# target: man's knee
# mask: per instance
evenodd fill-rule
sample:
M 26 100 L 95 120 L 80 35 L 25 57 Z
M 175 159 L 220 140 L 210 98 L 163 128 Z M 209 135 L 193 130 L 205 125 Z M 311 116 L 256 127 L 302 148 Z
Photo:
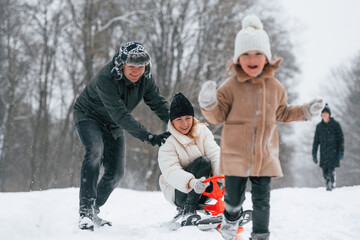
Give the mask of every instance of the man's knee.
M 112 184 L 117 185 L 120 181 L 124 175 L 125 172 L 123 167 L 118 167 L 120 168 L 112 169 L 105 169 L 103 177 L 103 181 L 104 180 L 108 182 L 112 182 Z
M 101 144 L 97 144 L 99 145 L 93 145 L 85 148 L 85 161 L 86 161 L 93 165 L 97 165 L 100 164 L 103 157 L 103 145 Z

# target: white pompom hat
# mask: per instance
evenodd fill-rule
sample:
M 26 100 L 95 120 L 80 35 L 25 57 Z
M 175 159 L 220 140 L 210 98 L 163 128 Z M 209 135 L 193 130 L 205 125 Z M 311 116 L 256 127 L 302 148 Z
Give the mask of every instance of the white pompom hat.
M 263 29 L 263 25 L 261 21 L 256 15 L 251 15 L 244 18 L 242 22 L 242 29 L 238 33 L 235 40 L 234 57 L 233 62 L 238 64 L 238 59 L 240 55 L 247 51 L 252 50 L 257 50 L 263 52 L 266 56 L 268 61 L 271 61 L 271 51 L 269 38 L 267 34 Z

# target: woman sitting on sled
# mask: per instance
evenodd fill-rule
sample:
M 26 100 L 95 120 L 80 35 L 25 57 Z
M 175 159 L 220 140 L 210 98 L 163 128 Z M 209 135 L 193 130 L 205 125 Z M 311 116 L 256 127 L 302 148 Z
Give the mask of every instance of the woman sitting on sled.
M 158 160 L 160 169 L 162 174 L 159 180 L 160 187 L 166 198 L 169 202 L 178 207 L 178 210 L 182 212 L 181 226 L 193 225 L 193 219 L 199 219 L 196 210 L 199 204 L 204 204 L 209 198 L 201 194 L 205 191 L 212 192 L 212 186 L 208 183 L 203 183 L 205 179 L 211 176 L 219 175 L 219 166 L 220 148 L 215 141 L 212 133 L 205 124 L 199 122 L 194 116 L 194 110 L 188 99 L 181 93 L 177 93 L 172 100 L 170 108 L 170 119 L 168 125 L 168 131 L 172 134 L 159 149 Z

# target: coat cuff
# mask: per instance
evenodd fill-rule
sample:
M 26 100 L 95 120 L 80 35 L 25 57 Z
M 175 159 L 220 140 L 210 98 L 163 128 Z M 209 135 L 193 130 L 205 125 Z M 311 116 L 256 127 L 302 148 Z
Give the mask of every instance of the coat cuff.
M 312 116 L 308 108 L 307 104 L 303 105 L 302 106 L 303 116 L 306 121 L 311 120 L 312 118 Z
M 218 102 L 216 99 L 214 102 L 208 105 L 204 106 L 200 106 L 201 108 L 202 109 L 206 111 L 211 111 L 212 110 L 217 106 Z

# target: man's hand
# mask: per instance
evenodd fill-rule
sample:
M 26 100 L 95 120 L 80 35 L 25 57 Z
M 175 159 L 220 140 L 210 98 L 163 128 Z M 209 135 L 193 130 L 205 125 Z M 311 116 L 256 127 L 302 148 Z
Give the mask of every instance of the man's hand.
M 338 156 L 338 160 L 341 161 L 343 159 L 344 155 L 342 152 L 339 152 Z
M 166 139 L 172 134 L 169 132 L 164 132 L 164 133 L 157 135 L 149 134 L 148 137 L 147 142 L 148 142 L 153 146 L 157 145 L 160 146 L 164 143 L 165 143 Z
M 313 155 L 313 161 L 316 165 L 318 161 L 317 159 L 317 156 L 315 155 Z

